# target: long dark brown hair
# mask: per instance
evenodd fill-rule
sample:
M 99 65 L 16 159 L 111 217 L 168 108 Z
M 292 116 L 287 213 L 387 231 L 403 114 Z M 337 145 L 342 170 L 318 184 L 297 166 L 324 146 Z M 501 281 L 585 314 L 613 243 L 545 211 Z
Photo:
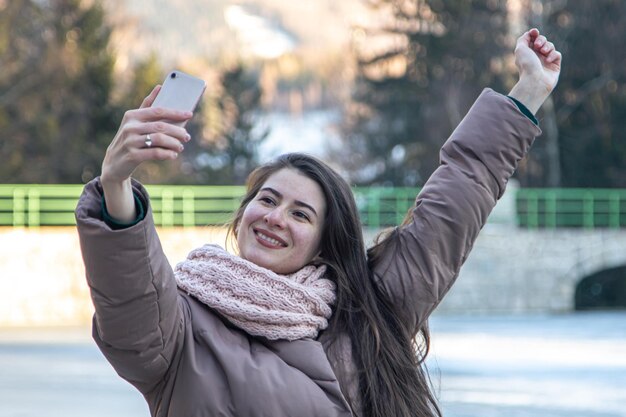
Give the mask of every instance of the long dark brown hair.
M 351 406 L 355 410 L 355 402 L 360 400 L 363 417 L 425 417 L 442 416 L 430 387 L 430 383 L 424 363 L 429 347 L 429 333 L 425 323 L 418 329 L 409 328 L 408 321 L 402 319 L 403 313 L 397 310 L 388 295 L 375 284 L 372 271 L 381 252 L 385 251 L 395 244 L 397 233 L 392 232 L 366 252 L 356 203 L 350 185 L 328 166 L 316 158 L 300 153 L 284 154 L 270 163 L 260 166 L 249 175 L 247 183 L 247 192 L 229 227 L 229 238 L 234 236 L 245 209 L 271 175 L 284 168 L 292 168 L 316 182 L 323 191 L 327 205 L 321 244 L 321 261 L 328 265 L 331 279 L 337 283 L 337 300 L 334 313 L 327 331 L 336 335 L 347 334 L 351 342 L 353 356 L 358 369 L 360 398 L 347 398 Z

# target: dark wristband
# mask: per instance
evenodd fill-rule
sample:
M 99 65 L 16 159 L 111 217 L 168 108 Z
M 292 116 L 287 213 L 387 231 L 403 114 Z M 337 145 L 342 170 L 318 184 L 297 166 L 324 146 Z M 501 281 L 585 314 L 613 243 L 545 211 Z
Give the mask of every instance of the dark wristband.
M 520 111 L 532 121 L 535 125 L 539 124 L 537 119 L 527 107 L 518 100 L 510 96 L 506 96 L 509 98 L 514 102 Z
M 143 203 L 139 197 L 134 193 L 133 194 L 135 203 L 135 207 L 138 214 L 135 220 L 129 223 L 122 223 L 117 221 L 111 217 L 107 210 L 104 195 L 102 198 L 102 206 L 103 220 L 110 228 L 114 230 L 118 230 L 130 227 L 135 225 L 144 219 L 146 211 Z

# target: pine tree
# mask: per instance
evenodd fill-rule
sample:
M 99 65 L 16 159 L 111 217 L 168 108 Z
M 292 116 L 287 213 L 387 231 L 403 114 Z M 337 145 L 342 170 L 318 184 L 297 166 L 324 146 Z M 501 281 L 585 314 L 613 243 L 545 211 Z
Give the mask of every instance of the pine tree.
M 388 23 L 381 28 L 361 31 L 363 39 L 357 47 L 358 68 L 353 99 L 346 111 L 346 122 L 343 135 L 345 151 L 339 162 L 345 166 L 354 181 L 361 184 L 408 185 L 421 185 L 437 166 L 439 149 L 483 88 L 489 86 L 501 91 L 505 82 L 505 54 L 510 54 L 506 2 L 493 0 L 431 1 L 378 0 L 369 2 L 382 17 L 387 11 Z M 384 45 L 377 50 L 373 48 L 378 44 Z
M 0 49 L 0 65 L 3 69 L 0 79 L 0 127 L 1 137 L 0 158 L 6 163 L 0 164 L 0 178 L 6 182 L 39 182 L 46 183 L 87 181 L 97 174 L 106 146 L 115 132 L 116 125 L 109 103 L 112 84 L 113 57 L 108 48 L 110 29 L 105 21 L 103 10 L 97 2 L 87 4 L 79 0 L 60 0 L 53 2 L 40 2 L 17 0 L 8 3 L 0 18 Z
M 220 87 L 213 86 L 215 95 L 204 101 L 204 118 L 196 122 L 195 130 L 202 133 L 202 138 L 194 144 L 194 148 L 190 153 L 193 157 L 192 165 L 187 168 L 195 182 L 206 184 L 244 184 L 248 174 L 258 165 L 258 147 L 269 134 L 269 130 L 261 128 L 258 124 L 261 104 L 262 91 L 256 74 L 247 70 L 241 65 L 237 65 L 222 72 Z
M 560 170 L 561 186 L 570 187 L 626 187 L 626 50 L 623 43 L 626 38 L 626 3 L 618 0 L 604 0 L 593 2 L 535 0 L 527 5 L 527 19 L 530 24 L 538 24 L 563 53 L 564 63 L 558 86 L 553 93 L 559 159 L 551 158 L 544 142 L 538 140 L 537 147 L 531 154 L 529 164 L 533 167 L 520 175 L 526 185 L 537 186 L 553 185 L 547 179 L 548 167 L 557 164 Z

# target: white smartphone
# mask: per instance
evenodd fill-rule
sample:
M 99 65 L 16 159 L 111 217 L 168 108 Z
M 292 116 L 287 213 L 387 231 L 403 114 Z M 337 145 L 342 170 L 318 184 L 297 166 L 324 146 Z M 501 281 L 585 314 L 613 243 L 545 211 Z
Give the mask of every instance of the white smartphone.
M 161 107 L 174 109 L 184 111 L 194 111 L 206 87 L 205 81 L 181 71 L 175 70 L 169 73 L 165 79 L 160 90 L 151 107 Z M 175 123 L 171 123 L 184 127 L 185 122 L 179 122 Z

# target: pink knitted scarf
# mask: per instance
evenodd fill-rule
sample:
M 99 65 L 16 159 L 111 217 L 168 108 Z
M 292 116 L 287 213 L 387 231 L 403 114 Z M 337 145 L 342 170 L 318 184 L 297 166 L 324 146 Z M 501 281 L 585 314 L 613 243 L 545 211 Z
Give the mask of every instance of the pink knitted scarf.
M 279 339 L 294 340 L 304 338 L 316 338 L 319 331 L 326 328 L 332 312 L 331 306 L 335 301 L 335 284 L 328 279 L 322 278 L 327 266 L 307 266 L 290 275 L 280 275 L 227 252 L 217 245 L 206 245 L 190 252 L 186 260 L 176 265 L 175 276 L 179 287 L 203 303 L 215 310 L 232 323 L 249 334 L 275 340 Z

